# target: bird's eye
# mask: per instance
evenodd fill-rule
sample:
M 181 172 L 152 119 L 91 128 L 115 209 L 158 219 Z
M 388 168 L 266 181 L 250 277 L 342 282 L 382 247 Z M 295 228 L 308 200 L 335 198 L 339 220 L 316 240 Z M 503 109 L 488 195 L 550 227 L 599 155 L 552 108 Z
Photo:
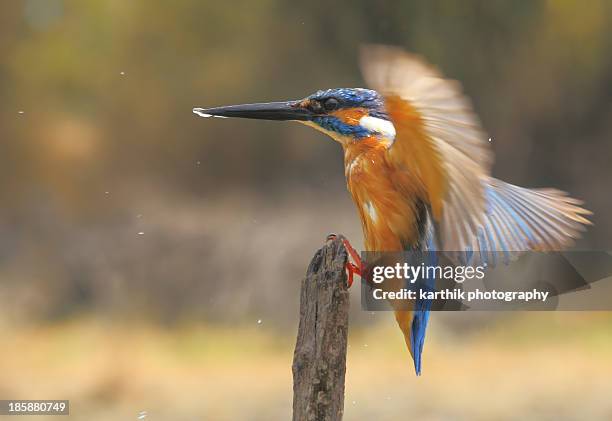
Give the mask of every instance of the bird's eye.
M 339 101 L 335 98 L 328 98 L 324 103 L 324 107 L 326 111 L 332 111 L 339 107 Z

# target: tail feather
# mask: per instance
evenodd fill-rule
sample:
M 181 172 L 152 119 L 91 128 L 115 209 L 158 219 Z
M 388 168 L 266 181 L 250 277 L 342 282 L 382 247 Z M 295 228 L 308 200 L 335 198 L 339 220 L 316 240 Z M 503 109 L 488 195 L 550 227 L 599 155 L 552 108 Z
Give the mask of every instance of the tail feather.
M 425 275 L 408 287 L 417 290 L 417 296 L 412 311 L 401 310 L 395 311 L 396 319 L 412 356 L 417 376 L 421 374 L 422 359 L 422 355 L 431 306 L 433 300 L 427 299 L 421 299 L 418 290 L 429 291 L 433 291 L 435 286 L 435 277 Z M 411 259 L 410 265 L 419 265 L 423 263 L 428 266 L 435 266 L 438 261 L 435 242 L 434 227 L 431 221 L 431 217 L 428 215 L 424 233 L 424 237 L 421 243 L 421 251 L 417 252 L 413 250 L 410 254 Z
M 396 310 L 395 313 L 396 320 L 404 336 L 405 341 L 410 351 L 414 364 L 416 374 L 420 376 L 423 349 L 432 301 L 428 299 L 424 299 L 416 298 L 413 310 Z M 434 278 L 420 280 L 415 284 L 417 289 L 428 290 L 433 290 L 434 284 Z

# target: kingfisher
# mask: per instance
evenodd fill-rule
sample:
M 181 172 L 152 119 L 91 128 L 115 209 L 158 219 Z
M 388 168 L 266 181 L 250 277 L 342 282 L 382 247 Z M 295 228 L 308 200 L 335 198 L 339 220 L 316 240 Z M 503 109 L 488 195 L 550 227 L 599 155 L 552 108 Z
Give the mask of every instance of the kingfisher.
M 368 88 L 338 88 L 322 90 L 298 100 L 225 106 L 210 108 L 194 108 L 192 112 L 203 117 L 231 117 L 300 122 L 326 134 L 342 146 L 347 187 L 357 208 L 363 230 L 365 251 L 398 252 L 415 250 L 436 251 L 456 262 L 491 265 L 500 260 L 509 262 L 525 251 L 557 251 L 568 248 L 590 222 L 587 218 L 591 212 L 582 207 L 582 202 L 555 188 L 523 188 L 491 177 L 493 157 L 488 137 L 458 82 L 444 78 L 440 71 L 420 57 L 398 47 L 369 44 L 361 49 L 361 69 Z M 412 357 L 416 374 L 420 376 L 423 347 L 431 302 L 417 299 L 411 309 L 395 309 L 395 317 Z M 358 254 L 347 240 L 343 239 L 352 261 L 347 262 L 349 286 L 355 274 L 360 275 L 364 270 Z

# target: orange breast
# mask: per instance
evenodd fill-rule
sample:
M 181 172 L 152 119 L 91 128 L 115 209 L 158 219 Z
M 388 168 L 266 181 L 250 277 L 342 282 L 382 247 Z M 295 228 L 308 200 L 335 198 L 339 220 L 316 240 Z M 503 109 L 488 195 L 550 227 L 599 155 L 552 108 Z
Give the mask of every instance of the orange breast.
M 385 144 L 374 138 L 367 138 L 344 145 L 345 153 L 345 171 L 348 188 L 358 209 L 364 234 L 365 249 L 369 251 L 399 251 L 404 249 L 406 245 L 414 244 L 418 239 L 417 217 L 418 213 L 417 204 L 423 196 L 423 190 L 416 180 L 411 180 L 408 174 L 396 170 L 387 157 L 387 148 Z

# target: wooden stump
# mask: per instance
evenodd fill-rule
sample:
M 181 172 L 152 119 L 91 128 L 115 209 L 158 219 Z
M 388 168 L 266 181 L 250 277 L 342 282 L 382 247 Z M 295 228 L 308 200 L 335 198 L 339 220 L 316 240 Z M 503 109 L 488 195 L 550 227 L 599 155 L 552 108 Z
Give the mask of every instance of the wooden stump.
M 349 296 L 346 283 L 345 265 L 347 261 L 347 253 L 341 241 L 337 239 L 329 242 L 316 253 L 310 264 L 305 278 L 302 282 L 300 298 L 300 319 L 292 369 L 294 382 L 293 421 L 334 421 L 342 419 L 344 403 L 344 389 L 346 366 Z

